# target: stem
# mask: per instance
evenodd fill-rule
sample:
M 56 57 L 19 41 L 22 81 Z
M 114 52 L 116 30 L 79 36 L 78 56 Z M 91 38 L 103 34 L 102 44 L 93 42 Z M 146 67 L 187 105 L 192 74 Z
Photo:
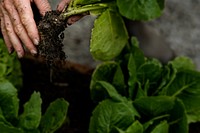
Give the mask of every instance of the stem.
M 60 18 L 61 16 L 63 20 L 64 20 L 71 16 L 80 14 L 89 12 L 90 11 L 99 10 L 108 8 L 109 3 L 96 3 L 98 4 L 93 4 L 87 5 L 80 7 L 73 7 L 69 9 L 66 9 L 64 12 L 60 14 Z

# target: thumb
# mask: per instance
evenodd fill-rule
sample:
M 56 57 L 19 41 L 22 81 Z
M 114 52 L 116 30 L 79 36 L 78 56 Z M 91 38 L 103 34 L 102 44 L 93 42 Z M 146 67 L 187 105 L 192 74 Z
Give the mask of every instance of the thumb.
M 48 1 L 49 0 L 34 0 L 34 2 L 38 9 L 40 13 L 40 14 L 44 16 L 46 12 L 51 10 L 51 7 Z
M 71 0 L 63 0 L 58 4 L 57 9 L 57 10 L 61 12 L 66 6 L 68 6 Z

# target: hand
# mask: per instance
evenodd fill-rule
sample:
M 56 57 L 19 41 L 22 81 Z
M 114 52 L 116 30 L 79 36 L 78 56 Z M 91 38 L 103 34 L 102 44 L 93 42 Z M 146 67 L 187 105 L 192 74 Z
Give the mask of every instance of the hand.
M 26 49 L 33 55 L 37 54 L 37 49 L 36 51 L 35 45 L 38 45 L 39 41 L 39 36 L 36 24 L 34 20 L 33 11 L 32 13 L 31 3 L 33 3 L 34 2 L 38 9 L 41 15 L 44 15 L 46 11 L 47 11 L 51 10 L 50 3 L 49 5 L 48 0 L 0 0 L 0 13 L 1 25 L 1 29 L 4 39 L 5 42 L 9 52 L 12 53 L 13 49 L 16 51 L 19 58 L 23 57 Z
M 58 11 L 62 12 L 69 4 L 71 0 L 63 0 L 58 4 L 57 9 Z M 68 18 L 67 23 L 68 24 L 70 25 L 74 23 L 80 19 L 87 14 L 81 14 L 83 15 L 70 16 L 72 17 Z

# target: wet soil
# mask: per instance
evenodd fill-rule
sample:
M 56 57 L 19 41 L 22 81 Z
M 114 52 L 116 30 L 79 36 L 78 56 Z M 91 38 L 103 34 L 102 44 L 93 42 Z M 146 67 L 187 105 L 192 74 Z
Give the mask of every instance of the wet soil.
M 66 23 L 64 19 L 60 16 L 60 12 L 52 10 L 52 11 L 47 12 L 44 17 L 41 18 L 38 23 L 38 29 L 40 37 L 40 41 L 38 46 L 37 48 L 40 56 L 41 56 L 45 57 L 47 64 L 51 65 L 54 64 L 55 60 L 65 60 L 66 58 L 66 56 L 64 52 L 63 51 L 63 43 L 64 35 L 63 31 L 64 31 L 66 27 Z

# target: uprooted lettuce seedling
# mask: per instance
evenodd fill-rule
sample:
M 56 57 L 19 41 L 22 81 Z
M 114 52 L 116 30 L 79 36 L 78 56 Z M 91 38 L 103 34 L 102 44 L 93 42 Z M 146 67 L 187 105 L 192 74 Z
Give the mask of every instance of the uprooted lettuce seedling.
M 38 24 L 38 28 L 40 36 L 40 41 L 38 47 L 39 55 L 43 57 L 45 57 L 46 60 L 48 65 L 53 65 L 54 61 L 57 60 L 65 60 L 66 58 L 66 56 L 64 52 L 63 51 L 63 44 L 62 42 L 64 37 L 64 33 L 63 32 L 67 26 L 66 22 L 69 17 L 75 15 L 86 13 L 93 11 L 101 10 L 107 8 L 106 4 L 88 4 L 90 5 L 78 6 L 80 7 L 73 6 L 69 6 L 61 12 L 55 11 L 53 10 L 46 13 L 44 17 L 40 20 Z

